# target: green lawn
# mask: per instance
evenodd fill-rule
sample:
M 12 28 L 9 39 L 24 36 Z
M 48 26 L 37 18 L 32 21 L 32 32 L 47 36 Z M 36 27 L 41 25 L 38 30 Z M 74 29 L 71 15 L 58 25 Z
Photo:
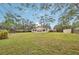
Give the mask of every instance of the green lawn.
M 79 54 L 79 34 L 71 34 L 57 33 L 51 32 L 53 33 L 17 33 L 9 34 L 9 38 L 8 39 L 0 40 L 0 54 L 12 54 L 10 55 L 15 54 L 25 54 L 32 55 L 30 54 L 36 55 L 37 54 L 42 55 L 57 54 L 55 55 L 64 54 Z

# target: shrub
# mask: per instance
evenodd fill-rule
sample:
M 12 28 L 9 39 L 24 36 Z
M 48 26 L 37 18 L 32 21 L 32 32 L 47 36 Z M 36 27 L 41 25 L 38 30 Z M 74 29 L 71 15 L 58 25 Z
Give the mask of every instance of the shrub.
M 8 38 L 8 31 L 6 30 L 0 30 L 0 39 L 4 39 Z

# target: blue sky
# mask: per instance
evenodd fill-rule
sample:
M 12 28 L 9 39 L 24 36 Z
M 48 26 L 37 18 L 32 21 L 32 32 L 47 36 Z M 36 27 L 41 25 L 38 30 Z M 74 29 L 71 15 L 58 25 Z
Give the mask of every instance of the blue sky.
M 42 11 L 36 10 L 34 10 L 33 8 L 29 7 L 29 8 L 22 7 L 26 10 L 22 11 L 18 11 L 18 9 L 16 7 L 20 6 L 20 4 L 12 4 L 12 6 L 10 6 L 7 4 L 0 4 L 0 22 L 5 20 L 3 16 L 6 14 L 4 13 L 8 11 L 7 10 L 11 12 L 16 13 L 22 16 L 23 18 L 28 19 L 36 23 L 38 23 L 39 19 L 37 17 L 41 16 L 42 15 L 46 14 L 50 15 L 50 12 L 45 10 L 40 10 Z M 64 11 L 62 10 L 58 12 L 54 15 L 53 13 L 52 17 L 55 19 L 54 23 L 51 23 L 51 27 L 55 27 L 53 26 L 56 25 L 58 21 L 59 15 Z M 35 4 L 38 5 L 39 7 L 39 4 Z M 50 8 L 50 10 L 51 10 L 51 9 Z M 36 14 L 36 15 L 35 16 L 35 14 Z

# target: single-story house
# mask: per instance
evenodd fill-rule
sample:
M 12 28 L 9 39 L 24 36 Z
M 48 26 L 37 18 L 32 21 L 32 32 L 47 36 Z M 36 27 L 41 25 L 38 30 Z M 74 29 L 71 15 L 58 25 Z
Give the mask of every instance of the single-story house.
M 34 32 L 48 32 L 50 30 L 45 28 L 44 28 L 40 26 L 36 27 L 30 31 Z
M 72 29 L 63 29 L 63 32 L 66 33 L 71 33 L 72 31 Z

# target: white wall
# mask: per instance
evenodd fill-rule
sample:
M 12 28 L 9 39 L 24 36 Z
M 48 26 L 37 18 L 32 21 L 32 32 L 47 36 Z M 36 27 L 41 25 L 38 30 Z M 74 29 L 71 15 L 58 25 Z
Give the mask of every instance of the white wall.
M 66 33 L 71 33 L 71 29 L 64 29 L 63 32 Z

